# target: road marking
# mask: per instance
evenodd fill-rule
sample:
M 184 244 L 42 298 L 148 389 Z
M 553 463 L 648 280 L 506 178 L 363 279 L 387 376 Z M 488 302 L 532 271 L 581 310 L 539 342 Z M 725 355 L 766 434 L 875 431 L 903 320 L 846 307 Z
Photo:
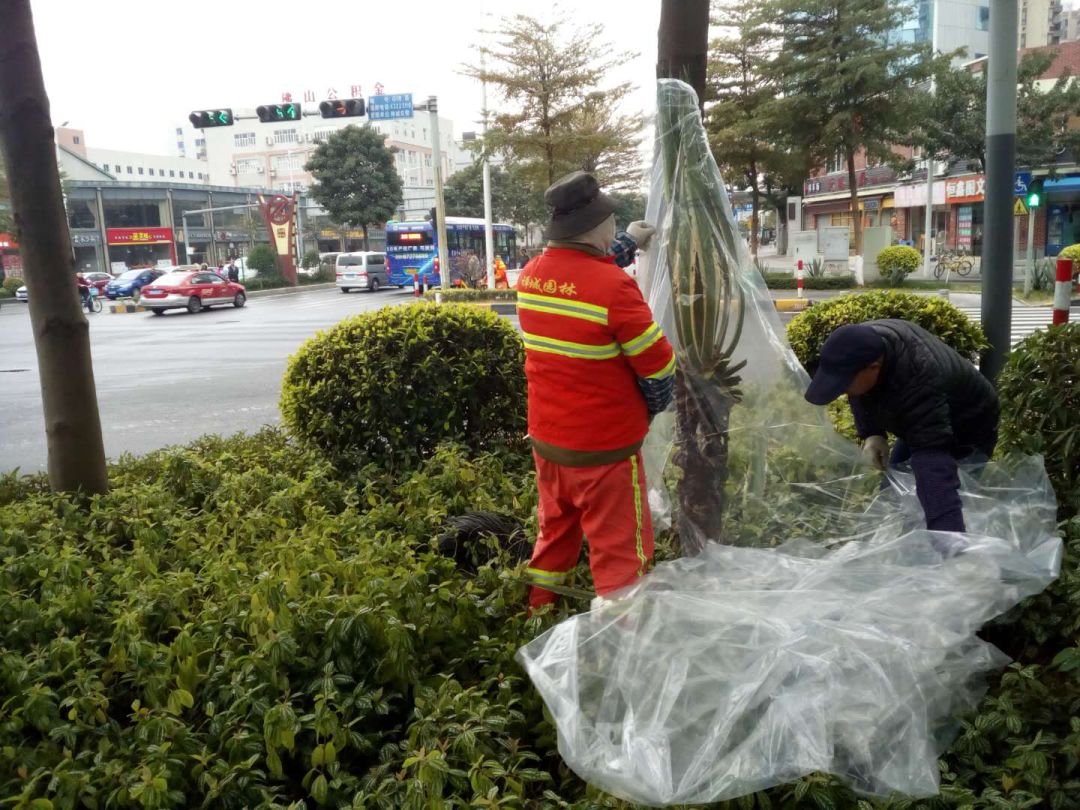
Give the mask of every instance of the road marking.
M 1033 333 L 1049 326 L 1052 320 L 1052 307 L 1014 307 L 1012 311 L 1010 335 L 1011 345 L 1015 345 Z M 974 323 L 981 323 L 981 307 L 957 307 Z M 1070 322 L 1080 322 L 1080 307 L 1073 306 L 1070 312 Z

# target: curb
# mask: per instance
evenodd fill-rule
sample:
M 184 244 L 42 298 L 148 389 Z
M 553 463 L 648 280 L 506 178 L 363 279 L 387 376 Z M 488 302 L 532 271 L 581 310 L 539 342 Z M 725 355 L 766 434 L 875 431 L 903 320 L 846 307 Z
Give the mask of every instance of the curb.
M 147 311 L 145 307 L 141 305 L 132 303 L 123 303 L 119 304 L 109 304 L 109 311 L 114 314 L 123 313 L 134 313 Z
M 336 288 L 336 283 L 332 282 L 325 283 L 300 285 L 294 287 L 287 287 L 247 291 L 246 295 L 248 299 L 267 297 L 272 297 L 297 294 L 303 291 L 309 290 L 330 289 Z
M 774 305 L 777 311 L 784 312 L 797 312 L 802 311 L 809 307 L 811 302 L 810 299 L 789 298 L 785 299 L 773 299 Z

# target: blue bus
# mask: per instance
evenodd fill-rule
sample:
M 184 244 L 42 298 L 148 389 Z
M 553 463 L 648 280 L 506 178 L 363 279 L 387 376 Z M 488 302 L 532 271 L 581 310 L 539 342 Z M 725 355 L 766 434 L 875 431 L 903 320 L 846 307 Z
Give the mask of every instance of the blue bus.
M 441 285 L 440 273 L 435 272 L 433 259 L 437 256 L 437 238 L 432 221 L 390 221 L 386 227 L 386 254 L 390 284 L 412 287 L 416 276 L 423 275 L 428 286 Z M 451 285 L 460 279 L 468 286 L 475 286 L 486 278 L 484 226 L 484 219 L 449 216 L 446 220 Z M 515 233 L 511 225 L 496 222 L 493 226 L 494 252 L 509 267 L 515 267 L 517 257 Z

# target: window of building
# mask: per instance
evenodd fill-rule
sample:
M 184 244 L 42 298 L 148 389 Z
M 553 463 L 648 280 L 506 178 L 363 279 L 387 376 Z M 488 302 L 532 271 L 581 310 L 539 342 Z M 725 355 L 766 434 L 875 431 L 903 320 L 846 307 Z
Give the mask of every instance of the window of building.
M 194 179 L 194 172 L 190 171 L 189 170 L 188 175 L 189 179 Z
M 161 227 L 161 209 L 159 204 L 155 202 L 134 202 L 112 201 L 106 199 L 103 203 L 106 227 Z
M 247 147 L 254 146 L 256 142 L 256 135 L 254 132 L 234 133 L 234 147 Z
M 139 175 L 143 175 L 144 173 L 144 168 L 140 166 L 139 168 L 138 166 L 138 173 Z
M 287 129 L 285 130 L 275 130 L 273 136 L 274 142 L 278 144 L 291 143 L 295 143 L 299 141 L 297 129 Z
M 177 136 L 181 136 L 182 138 L 183 132 L 183 131 L 181 127 L 177 127 L 175 131 Z
M 80 137 L 78 136 L 73 136 L 73 142 L 76 146 L 80 144 Z
M 990 11 L 989 6 L 980 6 L 976 8 L 976 29 L 983 31 L 989 31 Z
M 153 168 L 149 168 L 148 170 L 148 174 L 151 176 L 154 176 L 155 172 Z
M 206 143 L 205 138 L 196 138 L 195 143 L 196 147 L 201 147 L 205 146 Z
M 262 159 L 258 158 L 249 158 L 247 159 L 240 159 L 236 161 L 237 174 L 256 174 L 263 165 Z
M 69 227 L 77 229 L 92 229 L 97 227 L 95 207 L 91 202 L 83 200 L 75 200 L 68 198 L 68 206 Z
M 197 176 L 198 179 L 202 180 L 203 178 L 203 173 L 201 172 L 199 172 Z
M 171 170 L 170 168 L 169 173 L 170 178 L 175 177 L 175 170 Z
M 131 174 L 133 173 L 132 165 L 131 167 L 130 165 L 126 167 L 126 173 Z
M 829 161 L 826 168 L 828 173 L 840 172 L 846 169 L 846 161 L 842 151 L 838 151 Z
M 278 171 L 291 171 L 302 170 L 303 160 L 301 154 L 291 154 L 275 156 L 273 164 L 274 168 Z
M 121 171 L 121 166 L 119 165 L 114 165 L 115 173 L 120 173 Z

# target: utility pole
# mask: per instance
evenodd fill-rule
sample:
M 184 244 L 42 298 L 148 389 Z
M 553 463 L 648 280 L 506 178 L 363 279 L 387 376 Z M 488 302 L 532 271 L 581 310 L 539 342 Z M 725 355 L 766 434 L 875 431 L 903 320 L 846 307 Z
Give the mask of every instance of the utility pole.
M 987 158 L 981 323 L 991 347 L 983 356 L 980 367 L 986 377 L 994 381 L 1004 365 L 1010 346 L 1011 318 L 1011 288 L 1014 269 L 1013 214 L 1013 196 L 1015 165 L 1017 78 L 1017 0 L 990 0 L 990 37 L 987 67 L 987 105 L 986 142 Z
M 90 347 L 89 328 L 74 281 L 74 258 L 57 165 L 54 135 L 29 0 L 8 0 L 2 4 L 5 29 L 0 41 L 0 156 L 6 164 L 16 237 L 20 245 L 26 282 L 29 292 L 29 311 L 38 364 L 47 444 L 49 484 L 54 491 L 80 491 L 86 494 L 105 493 L 109 487 Z
M 658 39 L 657 78 L 675 78 L 684 81 L 694 89 L 698 97 L 699 109 L 703 112 L 705 96 L 709 27 L 710 0 L 662 0 Z
M 442 158 L 438 117 L 437 96 L 429 96 L 427 106 L 430 117 L 430 124 L 433 142 L 432 157 L 434 175 L 437 240 L 440 282 L 443 290 L 450 289 L 451 274 L 448 257 L 445 208 L 441 164 Z
M 925 214 L 926 224 L 924 230 L 924 274 L 927 279 L 932 278 L 932 263 L 933 209 L 935 156 L 930 149 L 926 149 L 927 162 L 926 207 Z M 929 23 L 931 30 L 932 56 L 937 55 L 937 44 L 936 17 L 935 12 L 936 4 L 932 2 L 928 4 Z M 930 85 L 930 93 L 933 94 L 935 90 L 935 82 L 931 76 Z
M 487 96 L 486 81 L 482 81 L 482 131 L 484 155 L 483 157 L 482 172 L 484 211 L 486 280 L 488 289 L 495 289 L 492 201 L 490 174 L 490 163 L 486 140 L 488 119 Z M 481 70 L 484 70 L 485 61 L 483 52 L 481 52 Z

